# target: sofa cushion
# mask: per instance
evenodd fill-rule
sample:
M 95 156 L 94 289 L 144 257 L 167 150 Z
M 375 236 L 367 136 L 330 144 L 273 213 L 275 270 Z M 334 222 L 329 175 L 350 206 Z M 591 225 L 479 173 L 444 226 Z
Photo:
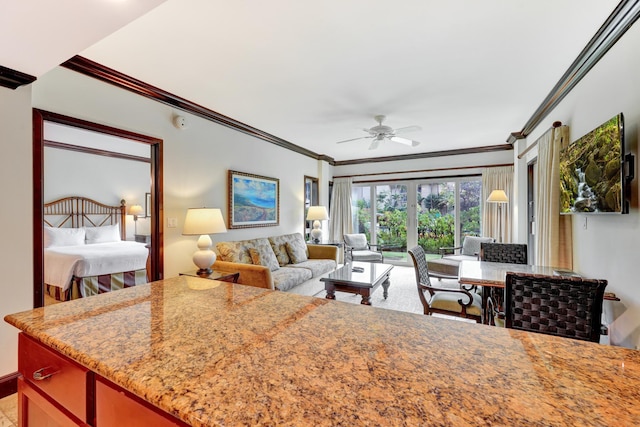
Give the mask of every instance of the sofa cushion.
M 345 244 L 349 247 L 354 250 L 369 250 L 369 247 L 367 243 L 367 239 L 365 234 L 345 234 L 344 237 Z
M 262 265 L 268 267 L 272 271 L 277 271 L 280 267 L 277 259 L 268 240 L 266 239 L 257 239 L 258 240 L 254 245 L 254 247 L 250 248 L 249 247 L 249 251 L 253 264 L 258 265 Z
M 312 278 L 312 271 L 306 268 L 291 268 L 287 266 L 271 273 L 275 290 L 286 291 Z
M 313 277 L 317 277 L 321 275 L 332 271 L 336 269 L 337 265 L 335 260 L 327 259 L 311 259 L 300 263 L 287 265 L 286 268 L 290 268 L 307 269 L 311 271 Z
M 298 240 L 294 240 L 292 241 L 288 241 L 285 245 L 290 259 L 292 264 L 298 264 L 302 262 L 307 261 L 308 257 L 306 251 L 307 247 L 305 243 Z
M 286 242 L 292 242 L 298 240 L 304 243 L 304 239 L 300 233 L 293 233 L 291 234 L 269 237 L 270 242 L 274 253 L 278 261 L 280 266 L 283 266 L 291 263 L 291 260 L 287 251 L 286 246 Z M 305 245 L 305 251 L 307 251 L 306 244 Z M 307 253 L 306 253 L 308 258 L 308 251 Z
M 247 264 L 253 264 L 249 251 L 249 248 L 254 247 L 253 240 L 246 240 L 242 241 L 218 242 L 215 247 L 220 255 L 220 260 L 223 261 L 233 262 Z

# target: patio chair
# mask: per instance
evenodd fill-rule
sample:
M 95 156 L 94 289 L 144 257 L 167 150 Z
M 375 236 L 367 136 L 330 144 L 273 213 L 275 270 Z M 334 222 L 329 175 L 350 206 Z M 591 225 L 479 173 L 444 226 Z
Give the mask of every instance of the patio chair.
M 473 293 L 461 288 L 439 288 L 431 285 L 427 263 L 424 251 L 421 246 L 416 246 L 408 251 L 413 261 L 415 271 L 417 288 L 420 299 L 424 309 L 424 314 L 429 315 L 436 313 L 472 319 L 476 320 L 477 323 L 481 323 L 482 313 L 482 301 L 480 295 Z
M 369 243 L 365 234 L 358 233 L 358 234 L 344 234 L 345 252 L 345 262 L 354 261 L 375 262 L 380 263 L 384 263 L 384 257 L 380 246 L 368 244 Z
M 495 240 L 490 237 L 465 236 L 462 246 L 456 247 L 443 247 L 439 248 L 440 258 L 433 259 L 428 261 L 428 266 L 430 270 L 430 275 L 439 279 L 457 279 L 459 265 L 462 260 L 478 260 L 480 251 L 481 243 L 486 242 L 492 242 Z

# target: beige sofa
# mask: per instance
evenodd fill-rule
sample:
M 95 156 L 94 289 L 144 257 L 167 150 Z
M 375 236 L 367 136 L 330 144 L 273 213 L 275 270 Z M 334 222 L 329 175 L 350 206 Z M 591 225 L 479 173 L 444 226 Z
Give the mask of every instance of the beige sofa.
M 216 246 L 217 259 L 213 266 L 216 270 L 240 272 L 238 283 L 264 288 L 288 291 L 310 280 L 318 277 L 335 269 L 337 265 L 338 250 L 337 246 L 307 244 L 300 233 L 238 241 L 218 242 Z

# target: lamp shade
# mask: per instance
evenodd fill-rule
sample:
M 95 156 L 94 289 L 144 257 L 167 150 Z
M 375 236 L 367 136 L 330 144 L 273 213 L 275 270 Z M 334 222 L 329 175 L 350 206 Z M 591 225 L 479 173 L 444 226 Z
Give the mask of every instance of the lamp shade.
M 328 220 L 329 218 L 328 213 L 326 207 L 322 206 L 311 206 L 308 210 L 307 217 L 306 219 L 310 221 L 315 220 Z
M 197 235 L 223 233 L 227 231 L 222 214 L 220 209 L 214 208 L 190 208 L 187 212 L 182 235 Z
M 144 211 L 141 205 L 131 205 L 129 208 L 129 214 L 131 215 L 138 216 L 143 214 L 145 212 Z
M 489 203 L 508 203 L 508 198 L 504 190 L 493 190 L 490 194 L 486 201 Z

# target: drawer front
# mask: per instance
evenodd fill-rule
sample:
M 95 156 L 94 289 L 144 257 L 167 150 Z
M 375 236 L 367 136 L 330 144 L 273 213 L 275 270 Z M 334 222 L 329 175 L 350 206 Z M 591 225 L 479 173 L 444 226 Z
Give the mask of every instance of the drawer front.
M 19 371 L 29 383 L 43 392 L 82 421 L 87 422 L 87 385 L 90 371 L 84 368 L 22 333 L 19 336 Z
M 66 427 L 88 427 L 89 425 L 67 415 L 39 391 L 32 387 L 20 376 L 17 381 L 18 387 L 18 421 L 20 426 L 29 427 L 57 426 Z
M 188 425 L 171 415 L 145 402 L 130 393 L 126 392 L 119 387 L 110 383 L 96 375 L 96 427 L 137 427 L 142 426 L 165 427 L 183 427 Z

